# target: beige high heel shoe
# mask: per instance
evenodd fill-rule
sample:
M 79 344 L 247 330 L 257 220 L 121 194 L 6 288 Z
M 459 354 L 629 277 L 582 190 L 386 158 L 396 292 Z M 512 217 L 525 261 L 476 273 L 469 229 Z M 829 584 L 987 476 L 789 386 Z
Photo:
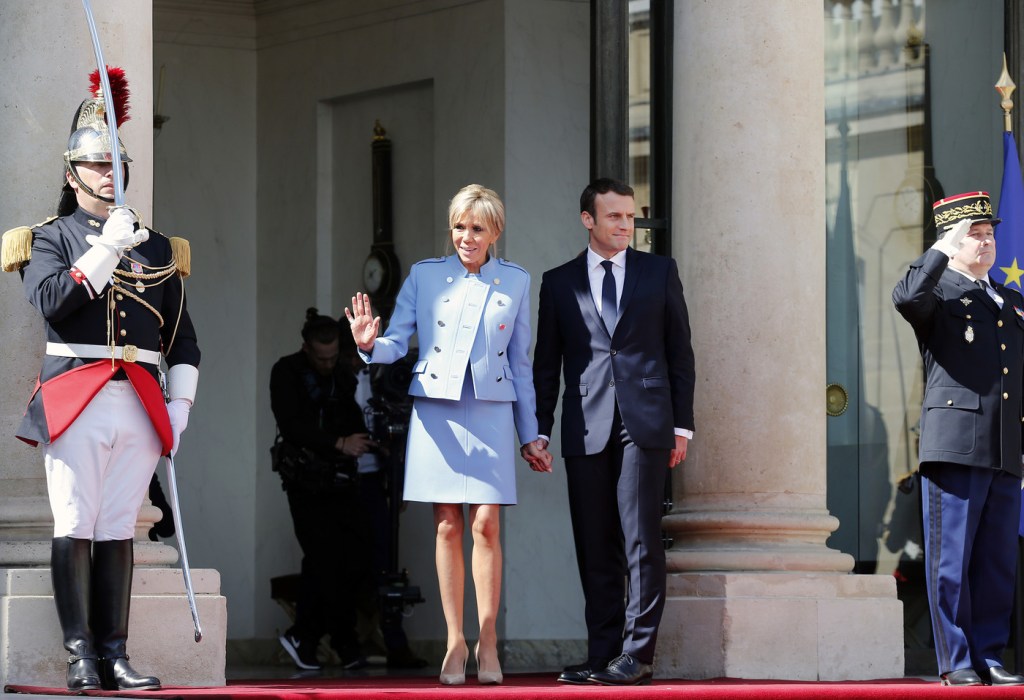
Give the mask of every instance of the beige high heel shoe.
M 501 684 L 503 681 L 503 676 L 497 656 L 495 649 L 495 669 L 484 669 L 480 664 L 480 657 L 479 655 L 480 645 L 477 641 L 474 652 L 478 670 L 477 675 L 479 684 Z
M 439 678 L 441 684 L 448 685 L 460 685 L 465 683 L 465 673 L 468 660 L 468 647 L 464 645 L 448 650 L 443 661 L 441 672 Z

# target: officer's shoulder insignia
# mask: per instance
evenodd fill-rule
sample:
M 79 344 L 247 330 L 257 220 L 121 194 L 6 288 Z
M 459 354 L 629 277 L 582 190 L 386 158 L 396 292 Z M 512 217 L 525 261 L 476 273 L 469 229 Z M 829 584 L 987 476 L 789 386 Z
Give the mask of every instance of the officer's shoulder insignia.
M 180 237 L 174 236 L 168 238 L 172 251 L 172 256 L 180 278 L 184 279 L 190 276 L 191 272 L 191 262 L 190 245 L 187 239 Z
M 2 239 L 2 249 L 0 249 L 0 263 L 4 272 L 11 272 L 19 270 L 31 260 L 32 231 L 30 227 L 22 226 L 8 230 L 4 233 Z
M 9 272 L 20 270 L 30 261 L 33 236 L 32 230 L 49 223 L 58 217 L 53 216 L 31 227 L 22 226 L 11 229 L 5 232 L 2 237 L 2 246 L 0 246 L 0 265 L 4 271 Z

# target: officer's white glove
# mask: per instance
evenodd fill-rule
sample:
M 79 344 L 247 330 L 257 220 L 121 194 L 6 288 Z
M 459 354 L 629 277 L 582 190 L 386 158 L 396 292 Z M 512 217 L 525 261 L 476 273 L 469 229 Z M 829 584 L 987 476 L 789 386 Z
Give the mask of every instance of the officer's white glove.
M 86 240 L 92 247 L 73 264 L 80 275 L 87 279 L 93 291 L 97 294 L 101 293 L 106 286 L 125 251 L 129 248 L 147 240 L 149 233 L 145 228 L 134 229 L 139 218 L 130 207 L 118 207 L 112 209 L 110 216 L 104 225 L 100 236 L 87 235 Z
M 969 231 L 973 221 L 970 219 L 963 219 L 952 226 L 931 246 L 944 253 L 952 259 L 960 249 L 964 238 Z
M 90 235 L 85 238 L 92 246 L 104 246 L 112 249 L 119 257 L 128 249 L 148 240 L 149 231 L 145 228 L 140 226 L 136 231 L 136 226 L 139 222 L 138 216 L 130 207 L 123 206 L 113 208 L 108 219 L 102 228 L 101 236 Z
M 189 413 L 191 406 L 191 402 L 186 399 L 172 399 L 167 405 L 168 415 L 173 436 L 173 444 L 171 450 L 171 456 L 174 456 L 179 446 L 181 435 L 187 426 Z
M 168 399 L 167 408 L 173 435 L 172 456 L 176 453 L 180 442 L 180 436 L 187 426 L 189 412 L 196 395 L 199 371 L 197 367 L 186 364 L 177 364 L 170 367 L 167 374 L 167 387 Z

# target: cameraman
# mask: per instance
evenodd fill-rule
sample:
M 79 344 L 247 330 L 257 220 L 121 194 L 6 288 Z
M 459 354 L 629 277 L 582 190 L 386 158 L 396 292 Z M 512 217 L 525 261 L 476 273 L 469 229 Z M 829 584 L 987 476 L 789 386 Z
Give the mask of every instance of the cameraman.
M 336 321 L 309 308 L 302 331 L 303 342 L 301 351 L 281 358 L 272 368 L 270 383 L 271 406 L 282 441 L 275 445 L 274 468 L 281 473 L 297 537 L 303 553 L 295 623 L 279 639 L 300 670 L 318 670 L 323 668 L 315 653 L 320 639 L 327 633 L 344 669 L 362 668 L 367 663 L 361 655 L 355 626 L 357 597 L 372 584 L 367 519 L 356 488 L 357 459 L 376 446 L 366 431 L 362 412 L 354 398 L 356 381 L 348 366 L 339 362 L 339 327 Z

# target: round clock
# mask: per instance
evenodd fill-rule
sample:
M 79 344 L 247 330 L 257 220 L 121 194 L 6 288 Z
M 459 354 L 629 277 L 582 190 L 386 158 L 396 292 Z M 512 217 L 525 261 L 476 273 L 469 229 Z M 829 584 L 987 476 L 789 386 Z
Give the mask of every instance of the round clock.
M 367 293 L 374 296 L 389 286 L 391 271 L 391 265 L 387 255 L 383 251 L 373 250 L 364 262 L 363 269 L 363 284 Z

